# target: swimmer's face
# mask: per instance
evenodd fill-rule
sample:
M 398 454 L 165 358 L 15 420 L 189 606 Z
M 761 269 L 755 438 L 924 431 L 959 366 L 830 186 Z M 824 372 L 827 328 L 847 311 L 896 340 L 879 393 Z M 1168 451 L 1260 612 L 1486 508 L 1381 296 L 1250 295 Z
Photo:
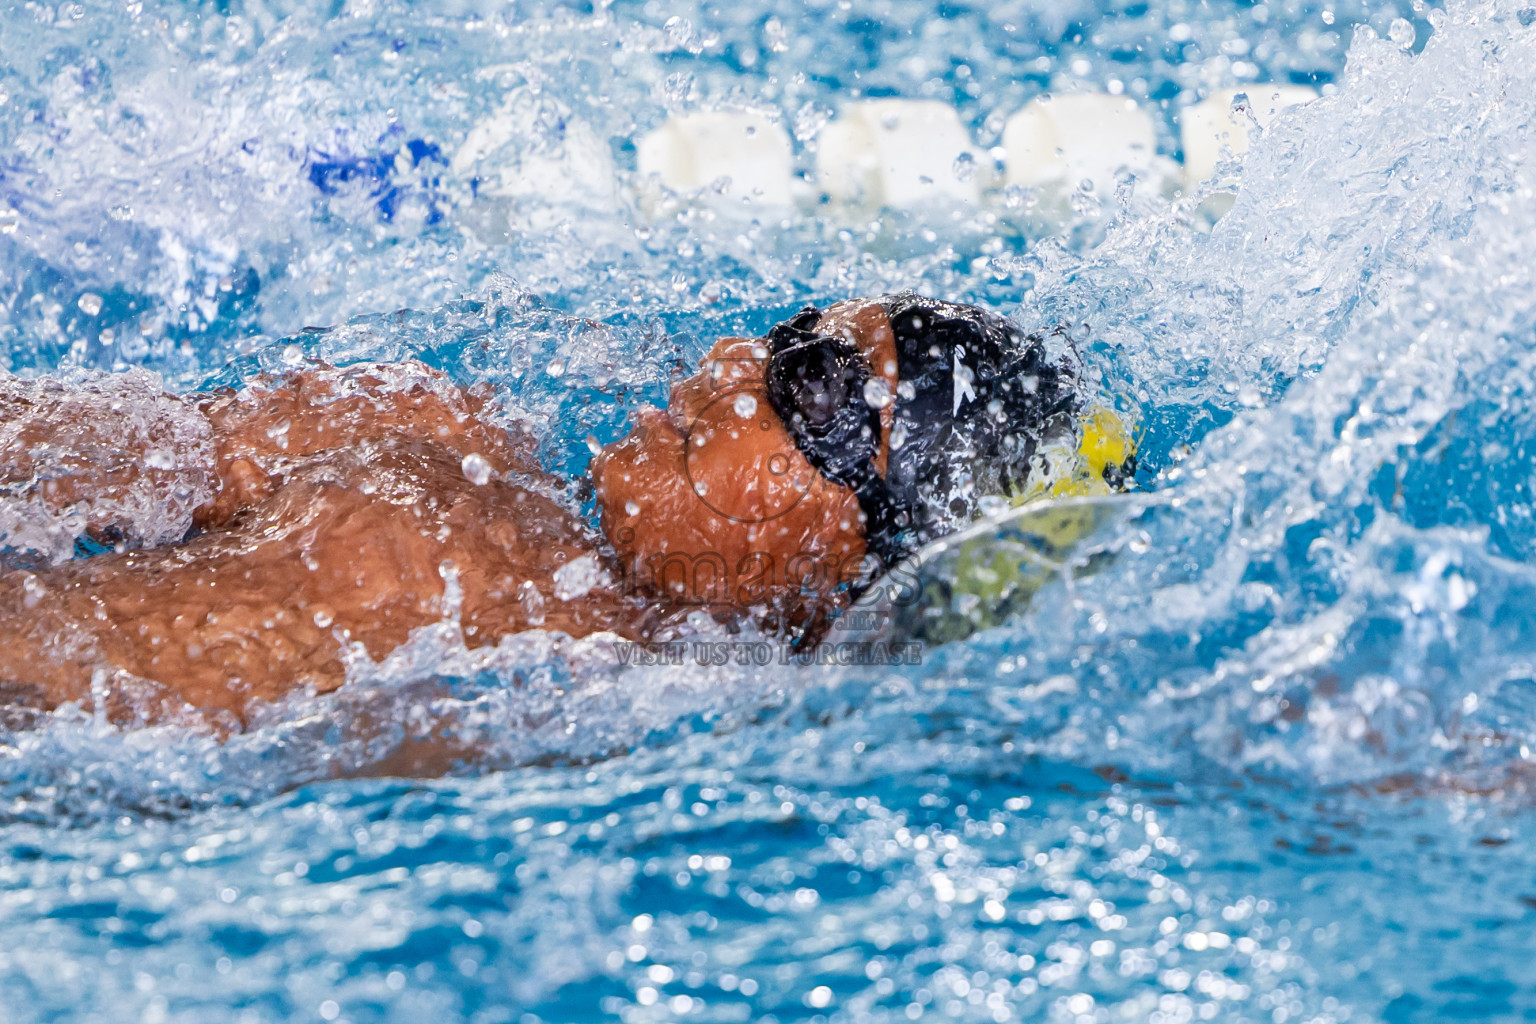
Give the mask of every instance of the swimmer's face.
M 853 491 L 830 481 L 806 460 L 768 399 L 764 376 L 769 354 L 766 343 L 757 339 L 724 339 L 715 345 L 695 374 L 674 385 L 667 410 L 643 409 L 633 432 L 605 448 L 592 469 L 604 530 L 627 571 L 679 601 L 745 607 L 766 604 L 788 605 L 825 598 L 843 581 L 858 577 L 865 555 L 863 516 Z M 896 353 L 889 320 L 879 303 L 853 301 L 830 308 L 817 330 L 846 338 L 868 363 L 871 377 L 884 378 L 891 394 L 896 389 Z M 883 470 L 884 446 L 875 465 Z

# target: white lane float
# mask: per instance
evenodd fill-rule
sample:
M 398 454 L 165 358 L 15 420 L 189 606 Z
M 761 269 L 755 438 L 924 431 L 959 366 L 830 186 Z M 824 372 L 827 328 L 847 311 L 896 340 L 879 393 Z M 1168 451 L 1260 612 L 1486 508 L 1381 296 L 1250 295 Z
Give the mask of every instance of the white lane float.
M 1001 142 L 1005 153 L 1007 184 L 1039 189 L 1071 191 L 1087 180 L 1100 196 L 1112 194 L 1118 175 L 1127 172 L 1143 180 L 1165 177 L 1157 156 L 1156 131 L 1152 118 L 1131 99 L 1097 92 L 1042 96 L 1032 101 L 1006 121 Z
M 510 229 L 546 230 L 564 218 L 571 206 L 611 212 L 619 207 L 617 171 L 608 143 L 588 124 L 562 108 L 551 108 L 546 101 L 526 89 L 515 90 L 497 111 L 474 126 L 449 162 L 453 174 L 462 181 L 472 181 L 484 215 L 470 219 L 493 237 Z
M 788 207 L 794 204 L 793 150 L 788 134 L 779 123 L 759 113 L 735 111 L 711 111 L 671 117 L 637 142 L 637 168 L 642 175 L 654 175 L 671 191 L 717 195 L 728 201 L 758 207 Z
M 1250 143 L 1250 131 L 1255 123 L 1261 128 L 1266 127 L 1284 110 L 1309 102 L 1319 95 L 1315 89 L 1306 86 L 1259 84 L 1242 88 L 1217 91 L 1205 99 L 1184 109 L 1179 115 L 1181 140 L 1184 156 L 1183 180 L 1187 188 L 1193 188 L 1213 175 L 1224 148 L 1234 155 L 1247 153 Z M 1233 109 L 1233 102 L 1240 93 L 1248 95 L 1247 112 Z
M 991 182 L 983 154 L 978 151 L 954 108 L 942 102 L 896 99 L 878 99 L 850 103 L 819 134 L 816 164 L 818 185 L 835 202 L 887 208 L 913 208 L 936 202 L 974 204 L 980 201 L 982 188 Z
M 1184 167 L 1157 153 L 1157 128 L 1151 114 L 1130 97 L 1091 92 L 1049 95 L 1034 99 L 1005 122 L 999 150 L 981 151 L 952 105 L 932 100 L 880 99 L 850 102 L 817 136 L 814 191 L 798 176 L 793 145 L 779 118 L 755 111 L 711 111 L 672 116 L 636 142 L 637 169 L 675 193 L 724 208 L 779 210 L 814 204 L 818 192 L 836 207 L 912 209 L 934 204 L 981 204 L 1002 184 L 1038 190 L 1046 201 L 1046 215 L 1056 220 L 1065 196 L 1087 183 L 1099 197 L 1111 196 L 1125 173 L 1166 195 L 1180 178 L 1187 189 L 1211 177 L 1223 152 L 1246 153 L 1252 125 L 1267 126 L 1280 112 L 1318 97 L 1316 89 L 1272 84 L 1220 90 L 1178 115 Z M 573 117 L 562 120 L 562 138 L 544 147 L 519 147 L 530 129 L 528 104 L 512 102 L 473 129 L 452 162 L 458 175 L 478 174 L 481 193 L 525 199 L 559 195 L 589 206 L 616 207 L 617 173 L 608 146 L 592 129 Z M 1238 92 L 1247 93 L 1246 109 L 1232 109 Z M 1005 167 L 999 181 L 992 171 L 998 156 Z

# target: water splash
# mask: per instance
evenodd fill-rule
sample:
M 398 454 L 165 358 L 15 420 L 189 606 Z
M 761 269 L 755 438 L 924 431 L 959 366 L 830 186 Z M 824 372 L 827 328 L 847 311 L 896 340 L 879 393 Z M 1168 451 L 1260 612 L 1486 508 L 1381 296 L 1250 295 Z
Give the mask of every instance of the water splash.
M 1337 63 L 1352 8 L 1254 5 L 1174 22 L 1173 8 L 1125 17 L 1126 31 L 1158 24 L 1156 57 L 1126 59 L 1170 98 L 1249 61 L 1275 72 L 1326 73 L 1334 92 L 1273 122 L 1242 162 L 1230 211 L 1212 225 L 1207 201 L 1119 208 L 1097 248 L 1070 232 L 1022 258 L 1022 235 L 916 250 L 926 223 L 727 234 L 684 203 L 644 238 L 580 222 L 483 257 L 563 305 L 553 311 L 510 284 L 437 301 L 477 255 L 448 264 L 442 225 L 379 223 L 373 181 L 354 177 L 313 224 L 310 251 L 358 254 L 357 301 L 378 303 L 419 267 L 423 312 L 348 320 L 350 300 L 282 285 L 246 326 L 277 337 L 307 319 L 339 328 L 236 350 L 241 331 L 198 336 L 179 380 L 254 373 L 289 346 L 342 360 L 419 355 L 464 383 L 488 381 L 509 393 L 506 415 L 537 418 L 578 472 L 588 437 L 622 429 L 626 404 L 664 394 L 668 359 L 693 356 L 715 331 L 758 329 L 794 301 L 895 280 L 1017 306 L 1026 322 L 1071 324 L 1109 388 L 1140 408 L 1146 428 L 1142 482 L 1164 501 L 1136 522 L 1109 567 L 1043 594 L 1030 614 L 897 671 L 624 666 L 610 649 L 528 634 L 493 650 L 466 651 L 449 617 L 328 699 L 297 699 L 231 742 L 68 719 L 0 739 L 0 904 L 6 924 L 0 983 L 45 1015 L 218 1017 L 238 998 L 258 1017 L 627 1019 L 1000 1019 L 1495 1019 L 1529 1015 L 1532 690 L 1531 434 L 1532 34 L 1520 11 L 1466 1 L 1416 18 L 1413 46 L 1385 6 Z M 786 111 L 830 100 L 784 62 L 838 61 L 850 46 L 817 48 L 806 11 L 677 12 L 678 23 L 605 7 L 632 71 L 575 76 L 633 100 L 634 124 L 781 69 Z M 1049 57 L 1114 71 L 1116 28 L 1085 7 L 995 6 L 954 19 L 975 79 L 989 84 L 1046 54 L 1029 33 L 1066 35 Z M 867 7 L 831 15 L 891 85 L 927 39 L 855 24 Z M 406 766 L 436 742 L 446 781 L 309 783 Z M 274 8 L 230 53 L 235 63 L 311 15 Z M 590 13 L 508 27 L 514 39 L 584 32 Z M 985 100 L 953 66 L 936 78 L 986 124 Z M 118 293 L 94 280 L 55 299 L 67 311 L 89 289 L 109 316 Z M 617 239 L 575 264 L 559 248 L 583 236 Z M 16 349 L 45 369 L 65 360 L 63 345 Z M 586 117 L 583 95 L 562 93 L 546 108 Z M 1272 25 L 1228 31 L 1262 6 Z M 919 9 L 892 3 L 890 25 Z
M 1339 95 L 1289 113 L 1250 153 L 1232 211 L 1204 235 L 1181 218 L 1127 224 L 1084 266 L 1050 253 L 1027 310 L 1039 317 L 1083 316 L 1094 324 L 1096 343 L 1153 413 L 1146 462 L 1178 500 L 1150 522 L 1145 553 L 1086 585 L 1079 610 L 1025 636 L 1091 636 L 1112 708 L 1119 693 L 1136 693 L 1147 720 L 1134 731 L 1160 740 L 1139 748 L 1165 764 L 1170 716 L 1188 715 L 1187 744 L 1207 755 L 1330 780 L 1484 764 L 1498 758 L 1462 719 L 1529 660 L 1529 624 L 1520 610 L 1529 586 L 1529 501 L 1507 476 L 1506 453 L 1526 450 L 1528 356 L 1536 314 L 1530 301 L 1532 184 L 1519 152 L 1536 115 L 1524 82 L 1533 39 L 1513 12 L 1457 6 L 1418 56 L 1360 29 Z M 1518 769 L 1524 731 L 1495 743 Z M 1195 457 L 1175 465 L 1171 453 L 1196 444 Z M 1457 79 L 1479 83 L 1472 93 L 1443 87 Z M 1123 654 L 1130 640 L 1157 658 Z M 1216 716 L 1195 724 L 1194 705 Z M 1459 441 L 1458 461 L 1440 457 Z
M 217 486 L 212 435 L 208 422 L 191 403 L 165 394 L 158 376 L 138 370 L 116 375 L 76 374 L 72 378 L 31 381 L 0 375 L 0 499 L 0 555 L 37 556 L 56 563 L 75 555 L 77 543 L 91 543 L 87 535 L 109 542 L 152 545 L 180 541 L 190 529 L 195 508 L 212 499 Z

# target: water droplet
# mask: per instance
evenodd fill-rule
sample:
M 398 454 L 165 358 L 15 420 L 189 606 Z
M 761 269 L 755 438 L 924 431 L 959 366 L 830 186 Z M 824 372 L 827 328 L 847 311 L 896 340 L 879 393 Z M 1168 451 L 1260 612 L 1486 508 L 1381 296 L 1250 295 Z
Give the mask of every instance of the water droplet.
M 558 378 L 563 375 L 566 369 L 566 362 L 562 359 L 556 358 L 548 364 L 547 371 L 550 376 Z
M 1019 185 L 1009 185 L 1003 191 L 1003 203 L 1006 209 L 1028 211 L 1039 204 L 1039 195 L 1035 190 Z
M 972 182 L 976 177 L 978 166 L 975 156 L 969 152 L 963 152 L 953 161 L 952 172 L 955 178 L 961 182 Z
M 1092 191 L 1080 188 L 1073 191 L 1069 199 L 1069 206 L 1077 216 L 1088 218 L 1095 216 L 1100 211 L 1101 201 Z
M 626 514 L 633 516 L 638 516 L 641 511 L 641 506 L 637 503 L 633 501 L 628 501 L 624 507 Z
M 92 292 L 85 292 L 78 297 L 77 306 L 88 316 L 94 317 L 99 314 L 103 306 L 103 300 L 101 296 Z
M 489 482 L 493 472 L 491 464 L 481 454 L 473 453 L 464 457 L 461 464 L 461 468 L 466 479 L 477 486 L 482 486 Z
M 685 72 L 677 72 L 667 77 L 664 81 L 662 87 L 662 93 L 669 106 L 676 108 L 684 106 L 695 92 L 696 88 L 696 80 L 692 74 Z
M 830 120 L 833 113 L 831 108 L 818 105 L 812 101 L 807 101 L 793 115 L 793 130 L 796 138 L 804 143 L 815 137 Z
M 897 422 L 894 426 L 890 434 L 889 445 L 892 450 L 898 450 L 904 445 L 908 435 L 908 430 L 905 422 Z
M 542 625 L 545 620 L 545 604 L 543 596 L 531 581 L 524 581 L 519 588 L 518 601 L 530 625 L 535 626 Z
M 788 33 L 782 21 L 777 16 L 768 18 L 763 27 L 764 44 L 773 52 L 783 52 L 788 49 L 787 39 Z
M 893 399 L 889 385 L 884 378 L 876 377 L 868 380 L 865 384 L 863 390 L 863 397 L 867 405 L 876 410 L 881 410 L 892 404 Z
M 1388 33 L 1389 39 L 1400 48 L 1404 50 L 1411 49 L 1416 40 L 1416 31 L 1412 23 L 1400 17 L 1392 20 Z
M 329 627 L 333 623 L 334 618 L 331 612 L 326 609 L 322 608 L 316 610 L 313 614 L 313 620 L 317 627 L 324 629 Z
M 679 16 L 673 16 L 664 23 L 663 29 L 674 46 L 692 53 L 696 54 L 702 51 L 702 43 L 694 27 L 689 19 Z
M 696 481 L 693 486 L 695 493 L 702 497 L 707 494 L 708 489 L 707 484 L 703 481 Z
M 755 415 L 758 405 L 757 399 L 751 393 L 741 393 L 736 396 L 733 403 L 733 409 L 740 418 L 747 419 Z
M 596 588 L 607 585 L 610 581 L 596 557 L 590 554 L 576 558 L 554 572 L 555 597 L 562 602 L 566 602 L 578 599 Z

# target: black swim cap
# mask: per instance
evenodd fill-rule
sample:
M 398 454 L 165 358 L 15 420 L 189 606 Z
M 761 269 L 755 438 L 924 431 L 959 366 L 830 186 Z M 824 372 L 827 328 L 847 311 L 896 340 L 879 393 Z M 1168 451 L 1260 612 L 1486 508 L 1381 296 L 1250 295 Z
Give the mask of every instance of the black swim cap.
M 768 398 L 808 461 L 831 480 L 855 490 L 866 518 L 865 533 L 868 549 L 888 566 L 916 549 L 974 519 L 984 496 L 1018 494 L 1029 479 L 1032 459 L 1044 439 L 1069 429 L 1081 403 L 1077 388 L 1082 366 L 1075 351 L 1060 330 L 1029 335 L 1005 317 L 977 308 L 903 293 L 880 300 L 894 330 L 898 377 L 886 475 L 874 469 L 882 434 L 879 410 L 884 387 L 848 340 L 815 332 L 823 314 L 812 306 L 769 331 Z

